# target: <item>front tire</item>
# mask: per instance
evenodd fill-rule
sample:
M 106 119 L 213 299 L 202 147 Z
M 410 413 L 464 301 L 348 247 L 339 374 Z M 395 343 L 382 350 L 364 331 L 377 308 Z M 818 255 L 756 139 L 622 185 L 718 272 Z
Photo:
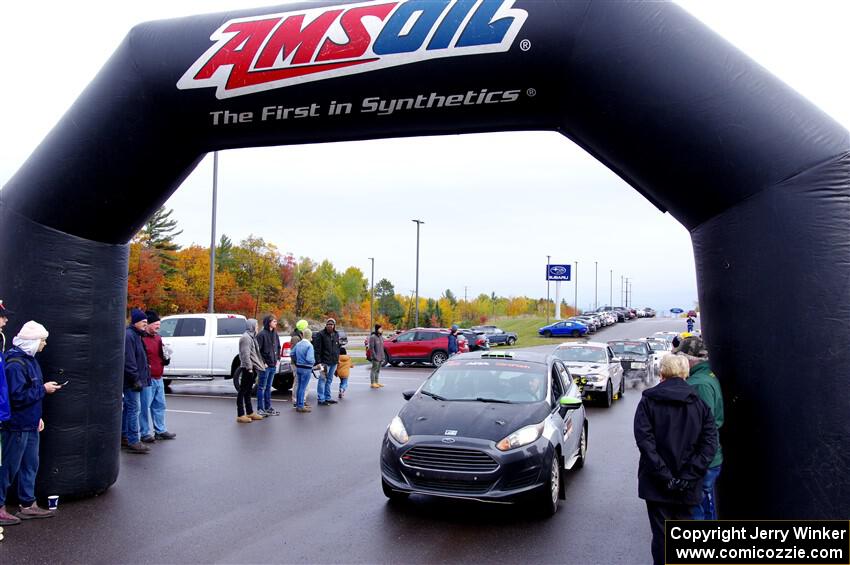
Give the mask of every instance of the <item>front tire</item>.
M 514 345 L 516 343 L 516 339 L 512 337 L 509 337 L 507 340 L 507 345 L 510 346 Z
M 444 352 L 440 351 L 437 351 L 431 354 L 431 362 L 435 367 L 439 367 L 448 359 L 448 355 Z
M 540 492 L 536 505 L 537 509 L 543 517 L 549 517 L 553 515 L 557 512 L 561 485 L 561 477 L 560 458 L 556 450 L 553 454 L 547 480 L 545 483 L 545 488 Z
M 613 402 L 613 387 L 609 378 L 606 389 L 605 398 L 603 401 L 603 405 L 607 408 L 610 408 Z
M 401 492 L 393 490 L 386 481 L 382 478 L 381 482 L 382 486 L 382 490 L 385 496 L 392 502 L 398 502 L 406 500 L 409 496 L 409 493 Z
M 586 459 L 587 447 L 588 444 L 587 427 L 585 424 L 582 428 L 582 433 L 580 438 L 579 447 L 579 453 L 578 458 L 574 465 L 573 469 L 579 469 L 583 467 L 585 463 Z
M 551 338 L 552 336 L 552 332 L 548 330 L 547 330 L 543 332 L 543 337 L 547 338 Z
M 625 391 L 625 381 L 624 377 L 621 377 L 621 379 L 619 389 L 619 399 L 622 399 L 624 395 Z

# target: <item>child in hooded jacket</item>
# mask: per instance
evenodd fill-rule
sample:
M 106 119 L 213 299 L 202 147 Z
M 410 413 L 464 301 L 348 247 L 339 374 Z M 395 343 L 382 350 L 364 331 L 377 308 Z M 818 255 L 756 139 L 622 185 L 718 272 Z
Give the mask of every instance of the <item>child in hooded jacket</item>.
M 348 386 L 348 380 L 353 363 L 345 348 L 341 348 L 340 351 L 339 360 L 336 371 L 336 375 L 340 380 L 338 398 L 343 399 Z

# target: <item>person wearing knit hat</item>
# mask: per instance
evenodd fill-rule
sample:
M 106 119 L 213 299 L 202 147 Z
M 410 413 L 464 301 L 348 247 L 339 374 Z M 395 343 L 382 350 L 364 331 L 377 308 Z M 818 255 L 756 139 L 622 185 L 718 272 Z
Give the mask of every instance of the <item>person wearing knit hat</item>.
M 142 339 L 146 332 L 147 322 L 147 316 L 144 311 L 133 307 L 130 317 L 130 322 L 125 332 L 125 355 L 122 412 L 122 447 L 132 454 L 147 454 L 151 450 L 141 442 L 139 419 L 141 400 L 141 392 L 144 387 L 150 386 L 151 382 L 149 363 Z
M 324 329 L 317 333 L 314 338 L 315 358 L 317 363 L 322 364 L 317 390 L 317 397 L 319 406 L 325 406 L 338 403 L 331 397 L 331 387 L 334 374 L 339 361 L 340 350 L 341 346 L 338 332 L 336 330 L 336 321 L 332 318 L 328 318 Z
M 140 394 L 140 428 L 141 442 L 152 443 L 158 440 L 170 440 L 176 438 L 176 434 L 168 431 L 166 424 L 166 406 L 165 389 L 162 377 L 164 372 L 164 366 L 168 364 L 164 350 L 164 346 L 159 333 L 161 322 L 160 318 L 154 310 L 145 311 L 147 323 L 145 333 L 142 337 L 142 341 L 149 364 L 151 376 L 151 386 L 143 388 Z
M 34 356 L 46 347 L 48 332 L 41 324 L 29 320 L 13 340 L 13 346 L 6 355 L 5 377 L 10 397 L 11 414 L 0 431 L 0 443 L 2 447 L 2 465 L 0 469 L 0 525 L 14 525 L 23 520 L 53 517 L 53 512 L 38 507 L 35 498 L 35 481 L 39 464 L 39 434 L 44 428 L 42 417 L 42 404 L 44 396 L 60 390 L 62 386 L 53 381 L 44 382 L 41 368 Z M 17 477 L 18 487 L 17 493 L 20 504 L 20 510 L 14 517 L 6 510 L 5 501 L 8 488 Z

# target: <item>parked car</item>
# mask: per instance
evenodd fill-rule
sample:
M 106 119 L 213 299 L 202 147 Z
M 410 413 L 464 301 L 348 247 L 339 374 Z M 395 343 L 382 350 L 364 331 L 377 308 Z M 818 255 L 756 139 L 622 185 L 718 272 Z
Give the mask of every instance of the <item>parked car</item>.
M 239 366 L 238 349 L 239 338 L 247 329 L 247 322 L 245 316 L 230 314 L 183 314 L 163 317 L 161 321 L 160 334 L 163 340 L 173 351 L 169 365 L 164 368 L 164 384 L 169 387 L 174 380 L 211 380 L 217 377 L 228 379 L 232 378 Z M 278 390 L 288 390 L 292 387 L 293 377 L 291 368 L 288 364 L 280 363 L 273 382 L 273 387 Z
M 650 338 L 652 337 L 646 339 L 646 341 L 649 345 L 652 352 L 653 365 L 652 384 L 654 384 L 655 380 L 660 377 L 660 362 L 662 357 L 672 351 L 672 342 L 662 338 Z
M 489 341 L 486 334 L 483 332 L 472 329 L 466 329 L 462 328 L 458 330 L 467 340 L 470 351 L 489 350 Z
M 518 339 L 516 332 L 507 332 L 496 326 L 473 326 L 472 331 L 482 331 L 487 338 L 490 345 L 514 345 Z
M 400 333 L 384 340 L 385 362 L 393 366 L 398 366 L 403 363 L 411 364 L 415 362 L 432 364 L 437 367 L 443 364 L 448 358 L 448 338 L 449 330 L 434 328 L 414 328 Z
M 606 343 L 588 342 L 586 343 L 564 343 L 558 346 L 553 353 L 558 358 L 562 360 L 573 377 L 583 377 L 586 381 L 583 392 L 583 397 L 588 400 L 597 400 L 607 407 L 611 406 L 613 400 L 621 398 L 625 390 L 623 370 L 620 361 Z
M 573 316 L 568 320 L 581 323 L 588 327 L 589 333 L 594 333 L 599 330 L 599 326 L 597 323 L 592 317 L 588 316 Z
M 482 352 L 456 358 L 442 365 L 417 389 L 402 393 L 408 402 L 391 421 L 383 438 L 380 456 L 382 492 L 391 500 L 403 499 L 414 493 L 438 497 L 507 503 L 530 500 L 545 516 L 554 514 L 565 495 L 564 472 L 583 467 L 587 452 L 588 424 L 578 388 L 561 361 L 552 356 L 528 352 Z
M 653 352 L 649 345 L 646 341 L 638 340 L 615 340 L 607 342 L 614 353 L 620 358 L 624 373 L 625 378 L 633 387 L 639 382 L 643 382 L 647 386 L 651 386 L 654 377 L 653 372 Z
M 568 321 L 563 321 L 555 322 L 546 326 L 539 328 L 538 333 L 544 337 L 563 336 L 580 337 L 586 335 L 589 331 L 587 325 L 574 321 L 566 320 Z

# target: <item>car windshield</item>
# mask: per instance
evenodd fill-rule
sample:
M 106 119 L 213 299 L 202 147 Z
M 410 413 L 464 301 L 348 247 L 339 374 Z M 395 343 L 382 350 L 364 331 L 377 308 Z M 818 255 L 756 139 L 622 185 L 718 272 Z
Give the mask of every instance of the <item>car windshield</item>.
M 571 347 L 559 348 L 555 350 L 555 356 L 564 361 L 605 363 L 608 360 L 606 350 L 600 347 L 591 347 L 573 346 Z
M 539 402 L 545 400 L 548 388 L 545 365 L 537 363 L 508 360 L 495 360 L 475 359 L 473 360 L 451 360 L 444 363 L 423 385 L 420 392 L 430 396 L 438 396 L 447 401 L 467 401 L 524 403 Z
M 648 343 L 653 351 L 666 351 L 666 347 L 664 342 L 658 341 L 649 341 Z
M 613 351 L 617 354 L 635 355 L 642 356 L 646 356 L 646 352 L 645 345 L 640 342 L 611 342 L 609 344 Z

